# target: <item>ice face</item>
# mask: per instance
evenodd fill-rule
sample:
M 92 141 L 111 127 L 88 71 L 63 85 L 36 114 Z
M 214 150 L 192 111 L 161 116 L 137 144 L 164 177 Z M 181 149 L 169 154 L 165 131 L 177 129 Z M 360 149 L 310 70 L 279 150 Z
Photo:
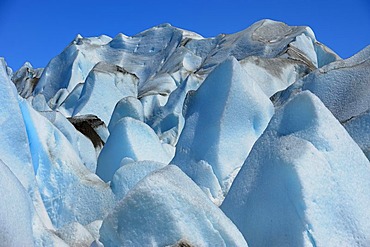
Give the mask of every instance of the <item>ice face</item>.
M 34 76 L 40 80 L 31 89 L 33 97 L 41 93 L 51 108 L 76 114 L 87 104 L 86 109 L 80 114 L 93 114 L 102 118 L 107 125 L 108 116 L 104 109 L 110 113 L 118 100 L 113 97 L 106 101 L 97 109 L 91 106 L 97 106 L 93 101 L 101 98 L 90 97 L 90 92 L 86 94 L 80 91 L 86 82 L 86 90 L 94 85 L 99 86 L 101 81 L 106 81 L 109 69 L 104 68 L 98 77 L 96 69 L 103 64 L 108 65 L 113 68 L 117 66 L 127 73 L 123 81 L 135 80 L 140 98 L 146 95 L 156 93 L 161 95 L 170 93 L 182 82 L 188 77 L 194 74 L 203 80 L 215 67 L 229 57 L 233 56 L 239 61 L 251 56 L 266 58 L 281 57 L 300 62 L 313 69 L 333 61 L 340 59 L 336 54 L 322 44 L 318 43 L 311 29 L 306 27 L 289 26 L 283 23 L 270 20 L 263 20 L 242 31 L 234 34 L 224 35 L 206 39 L 194 33 L 167 25 L 161 25 L 150 29 L 131 37 L 120 34 L 112 39 L 105 36 L 89 38 L 78 37 L 59 55 L 52 59 L 41 75 Z M 121 73 L 114 72 L 116 87 L 120 85 L 117 75 Z M 119 95 L 117 90 L 105 90 L 112 95 Z M 91 90 L 97 94 L 104 95 L 103 90 Z M 17 85 L 30 83 L 23 79 Z M 92 98 L 90 104 L 86 103 L 88 98 Z M 75 104 L 81 96 L 79 105 Z M 113 77 L 109 76 L 108 81 L 112 81 Z
M 370 47 L 367 47 L 358 54 L 351 58 L 345 60 L 332 63 L 311 74 L 306 78 L 304 80 L 303 90 L 309 90 L 318 96 L 339 121 L 345 121 L 366 111 L 370 108 L 370 100 L 368 96 L 370 88 L 370 76 L 368 72 L 370 65 Z M 330 80 L 333 83 L 325 83 Z
M 38 69 L 34 69 L 30 63 L 26 62 L 20 69 L 13 74 L 11 78 L 15 85 L 20 96 L 24 97 L 22 98 L 27 98 L 31 96 L 34 89 L 38 82 L 39 78 L 40 78 L 43 71 L 43 69 L 42 68 Z
M 314 45 L 317 57 L 318 65 L 319 69 L 320 68 L 330 63 L 341 59 L 338 55 L 329 48 L 323 44 L 315 40 Z
M 17 178 L 3 161 L 0 160 L 0 189 L 2 197 L 0 204 L 0 221 L 2 226 L 0 232 L 0 243 L 4 246 L 33 246 L 32 216 L 31 211 L 32 204 L 27 192 Z
M 30 190 L 35 183 L 33 176 L 32 178 L 33 170 L 31 156 L 28 144 L 28 139 L 26 129 L 21 111 L 18 104 L 18 95 L 14 85 L 7 74 L 5 61 L 1 58 L 0 63 L 0 91 L 2 96 L 0 100 L 1 110 L 1 129 L 0 133 L 1 137 L 1 147 L 0 151 L 1 159 L 7 164 L 9 164 L 11 170 L 21 182 L 26 189 L 26 190 Z
M 129 73 L 119 66 L 100 62 L 92 69 L 87 77 L 81 92 L 81 95 L 75 104 L 74 110 L 72 114 L 73 116 L 77 115 L 94 114 L 108 124 L 114 108 L 117 102 L 124 97 L 131 96 L 137 97 L 137 90 L 138 78 L 134 75 Z
M 100 232 L 100 241 L 106 246 L 167 246 L 181 243 L 185 243 L 196 246 L 214 245 L 227 246 L 248 246 L 240 233 L 230 220 L 223 214 L 221 210 L 210 201 L 193 181 L 184 174 L 180 169 L 175 166 L 170 165 L 148 175 L 135 186 L 130 191 L 122 201 L 118 203 L 113 213 L 108 216 L 103 222 Z
M 185 120 L 182 113 L 184 103 L 186 96 L 189 91 L 195 90 L 199 87 L 200 81 L 199 79 L 193 76 L 190 76 L 183 82 L 169 95 L 168 100 L 164 106 L 158 107 L 154 110 L 152 116 L 146 120 L 146 124 L 150 125 L 159 137 L 162 142 L 169 144 L 175 147 L 184 126 Z
M 290 43 L 289 46 L 292 49 L 301 51 L 301 55 L 302 53 L 305 60 L 306 59 L 308 64 L 309 63 L 313 65 L 312 66 L 317 68 L 318 66 L 317 55 L 314 47 L 314 43 L 311 37 L 310 36 L 303 33 L 295 38 L 295 41 Z
M 48 64 L 35 89 L 35 94 L 41 93 L 45 95 L 46 100 L 49 101 L 61 88 L 65 88 L 71 91 L 77 84 L 85 81 L 91 69 L 99 62 L 104 62 L 123 67 L 127 71 L 138 76 L 141 81 L 145 81 L 158 71 L 158 66 L 163 65 L 165 57 L 169 57 L 179 44 L 183 36 L 183 31 L 170 26 L 157 26 L 133 37 L 128 37 L 122 34 L 117 35 L 114 39 L 100 38 L 85 38 L 79 37 L 72 42 L 60 55 L 56 57 Z M 59 78 L 64 78 L 61 82 Z
M 317 95 L 320 99 L 339 121 L 343 123 L 353 117 L 360 115 L 369 109 L 370 105 L 370 101 L 368 96 L 370 80 L 368 70 L 370 66 L 370 45 L 352 57 L 345 60 L 341 60 L 333 62 L 319 69 L 314 71 L 292 85 L 286 90 L 282 92 L 279 99 L 279 103 L 284 102 L 291 97 L 291 95 L 303 90 L 308 90 Z
M 85 167 L 78 154 L 74 151 L 73 147 L 66 137 L 50 122 L 33 109 L 26 101 L 21 101 L 20 104 L 25 121 L 30 142 L 30 146 L 33 162 L 38 165 L 34 167 L 36 178 L 40 191 L 42 199 L 53 225 L 57 228 L 76 221 L 82 224 L 87 224 L 95 220 L 102 219 L 109 211 L 112 207 L 114 198 L 109 186 L 92 173 Z
M 55 94 L 61 89 L 65 88 L 71 91 L 78 83 L 83 82 L 86 78 L 89 72 L 98 61 L 94 53 L 90 55 L 88 60 L 86 58 L 85 51 L 79 49 L 79 48 L 75 42 L 74 42 L 69 46 L 59 55 L 50 61 L 43 73 L 39 81 L 34 90 L 34 95 L 42 92 L 47 102 L 56 95 Z
M 77 153 L 82 162 L 91 172 L 95 173 L 97 163 L 97 159 L 95 149 L 92 142 L 84 135 L 75 128 L 61 113 L 52 111 L 44 111 L 39 113 L 49 120 L 58 130 L 62 132 L 72 146 L 74 151 Z
M 347 131 L 356 142 L 363 151 L 369 160 L 370 160 L 370 111 L 366 111 L 366 112 L 347 121 L 343 123 L 343 125 Z
M 18 100 L 16 88 L 10 79 L 5 61 L 0 57 L 0 93 L 3 97 L 0 97 L 1 113 L 0 121 L 1 125 L 0 132 L 0 156 L 2 161 L 7 164 L 7 165 L 21 183 L 25 189 L 30 195 L 32 201 L 36 207 L 37 213 L 40 217 L 46 226 L 51 227 L 51 223 L 48 217 L 40 195 L 38 186 L 35 177 L 35 168 L 39 165 L 32 159 L 29 144 L 29 136 L 25 122 L 24 116 L 21 111 L 19 103 L 25 100 L 19 98 Z
M 369 241 L 370 213 L 363 205 L 370 203 L 370 184 L 369 180 L 370 172 L 369 162 L 356 144 L 338 121 L 317 97 L 308 91 L 295 95 L 287 104 L 277 111 L 265 132 L 257 142 L 236 178 L 221 208 L 237 226 L 251 246 L 269 246 L 274 245 L 285 246 L 328 245 L 332 246 L 343 245 L 347 246 L 364 245 Z
M 165 151 L 158 137 L 150 127 L 144 123 L 135 119 L 129 117 L 125 117 L 117 122 L 98 158 L 97 173 L 104 181 L 111 181 L 114 174 L 121 165 L 121 160 L 125 158 L 130 158 L 136 161 L 150 160 L 165 163 L 167 164 L 171 159 L 171 158 Z
M 128 96 L 121 99 L 116 105 L 114 109 L 113 113 L 109 122 L 108 129 L 112 132 L 115 125 L 119 120 L 125 117 L 130 117 L 136 119 L 140 121 L 144 121 L 144 114 L 143 107 L 140 101 L 135 97 Z
M 86 228 L 77 222 L 73 222 L 73 223 L 66 225 L 62 228 L 57 231 L 58 235 L 70 246 L 90 246 L 90 245 L 94 240 L 93 236 L 91 235 L 89 231 L 86 230 Z
M 177 165 L 201 187 L 210 192 L 210 197 L 217 203 L 221 203 L 234 178 L 244 161 L 254 143 L 264 130 L 268 123 L 274 111 L 271 102 L 257 85 L 248 79 L 240 65 L 234 58 L 230 58 L 221 64 L 210 74 L 197 91 L 189 94 L 185 106 L 185 125 L 177 144 L 175 158 L 170 162 Z M 215 189 L 215 177 L 218 182 Z M 232 149 L 233 156 L 229 156 Z
M 132 160 L 126 164 L 122 165 L 114 174 L 111 184 L 112 190 L 116 197 L 116 200 L 119 201 L 126 196 L 126 195 L 139 181 L 152 172 L 162 168 L 167 165 L 159 162 L 149 161 L 139 161 L 135 162 Z
M 326 46 L 317 41 L 310 27 L 292 26 L 270 20 L 262 20 L 239 32 L 209 38 L 165 24 L 154 27 L 131 37 L 121 34 L 113 38 L 106 36 L 84 38 L 79 34 L 62 53 L 51 60 L 46 68 L 34 69 L 29 62 L 13 73 L 0 58 L 0 155 L 0 189 L 6 196 L 1 204 L 0 222 L 7 222 L 0 231 L 0 239 L 6 246 L 123 246 L 169 245 L 182 246 L 246 246 L 248 241 L 251 246 L 346 246 L 367 245 L 369 241 L 369 162 L 363 154 L 369 155 L 369 47 L 349 59 L 343 60 Z
M 307 65 L 302 62 L 286 58 L 270 58 L 268 59 L 254 56 L 250 56 L 245 59 L 241 60 L 240 63 L 247 75 L 247 79 L 253 81 L 260 86 L 264 93 L 269 97 L 280 91 L 285 89 L 292 84 L 310 72 L 312 71 Z

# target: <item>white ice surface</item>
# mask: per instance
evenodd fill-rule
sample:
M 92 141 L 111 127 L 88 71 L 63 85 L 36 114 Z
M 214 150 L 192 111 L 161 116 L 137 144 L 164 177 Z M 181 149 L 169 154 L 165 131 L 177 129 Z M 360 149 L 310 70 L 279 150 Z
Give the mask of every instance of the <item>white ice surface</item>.
M 30 246 L 34 246 L 33 242 L 32 219 L 31 211 L 32 203 L 27 192 L 15 175 L 1 159 L 0 161 L 0 191 L 1 197 L 0 206 L 0 220 L 1 224 L 0 233 L 0 245 L 9 247 Z
M 32 159 L 29 144 L 29 138 L 24 118 L 19 106 L 19 103 L 23 101 L 17 94 L 16 88 L 10 79 L 5 61 L 1 57 L 0 59 L 0 125 L 0 158 L 10 169 L 22 184 L 30 196 L 38 214 L 46 226 L 52 228 L 50 220 L 48 217 L 39 192 L 37 183 L 36 182 L 34 169 L 38 164 Z
M 317 97 L 307 91 L 297 95 L 283 107 L 277 111 L 265 132 L 257 142 L 236 178 L 221 208 L 225 213 L 237 226 L 251 246 L 366 246 L 370 240 L 370 212 L 368 208 L 370 201 L 370 165 L 364 154 L 338 121 Z
M 250 81 L 239 63 L 235 58 L 230 58 L 214 69 L 197 91 L 190 93 L 185 103 L 185 125 L 176 147 L 176 153 L 171 163 L 176 164 L 204 190 L 216 204 L 220 204 L 227 192 L 234 178 L 247 156 L 254 143 L 263 132 L 273 114 L 274 110 L 271 102 L 255 82 Z
M 138 161 L 122 165 L 114 174 L 111 184 L 112 190 L 116 197 L 117 202 L 118 201 L 125 197 L 125 196 L 129 191 L 131 189 L 142 179 L 149 174 L 154 171 L 162 168 L 167 165 L 162 163 L 151 161 Z
M 39 113 L 49 120 L 58 130 L 62 132 L 64 136 L 65 136 L 72 146 L 74 151 L 76 152 L 85 166 L 94 174 L 96 170 L 97 160 L 95 149 L 90 139 L 89 139 L 77 130 L 61 113 L 52 111 L 47 111 L 45 112 L 41 112 Z
M 168 164 L 172 157 L 168 155 L 154 131 L 146 124 L 140 121 L 130 117 L 124 117 L 116 123 L 107 141 L 98 158 L 97 173 L 104 181 L 111 181 L 114 174 L 121 165 L 121 160 L 125 158 L 130 158 L 136 161 L 151 160 Z
M 87 224 L 95 220 L 102 219 L 110 210 L 113 206 L 114 198 L 109 186 L 102 181 L 99 177 L 89 171 L 85 166 L 67 138 L 50 122 L 33 109 L 26 101 L 21 101 L 20 104 L 26 125 L 27 131 L 30 141 L 30 146 L 32 157 L 35 167 L 36 180 L 40 190 L 41 196 L 49 216 L 54 226 L 58 228 L 75 221 L 81 224 Z
M 166 246 L 182 242 L 190 244 L 193 246 L 247 246 L 247 244 L 238 230 L 230 220 L 223 214 L 221 210 L 210 201 L 193 181 L 189 178 L 176 166 L 170 165 L 148 175 L 137 184 L 116 207 L 112 214 L 105 218 L 100 233 L 100 241 L 106 246 Z
M 5 197 L 0 215 L 7 223 L 2 229 L 12 233 L 2 235 L 10 246 L 33 246 L 21 243 L 31 235 L 34 246 L 103 246 L 99 239 L 108 246 L 182 245 L 189 244 L 204 246 L 247 246 L 241 232 L 251 246 L 367 246 L 369 242 L 369 162 L 361 151 L 368 155 L 369 141 L 369 47 L 349 59 L 342 60 L 330 49 L 316 40 L 310 27 L 292 26 L 270 20 L 262 20 L 237 33 L 204 38 L 195 33 L 164 24 L 152 28 L 130 37 L 119 33 L 114 39 L 107 36 L 84 38 L 79 34 L 62 53 L 50 61 L 45 69 L 34 69 L 28 62 L 14 73 L 0 58 L 0 158 L 11 171 L 1 173 L 4 182 L 15 188 L 13 197 Z M 94 113 L 106 123 L 94 129 L 106 144 L 99 158 L 98 173 L 107 183 L 94 174 L 101 145 L 95 151 L 90 140 L 73 127 L 65 117 Z M 23 207 L 18 222 L 13 221 L 16 207 Z M 324 105 L 340 120 L 357 144 L 350 137 Z M 216 207 L 226 198 L 221 207 L 240 230 Z M 277 112 L 265 132 L 274 110 L 269 98 L 274 102 Z M 168 164 L 173 160 L 182 170 Z M 324 104 L 310 93 L 300 91 L 310 91 L 316 94 Z M 8 196 L 8 192 L 4 185 L 0 189 Z M 20 239 L 8 239 L 17 233 Z M 233 184 L 234 179 L 243 164 L 241 172 Z M 8 211 L 4 205 L 8 204 L 13 207 Z
M 100 62 L 91 70 L 86 79 L 79 98 L 75 104 L 73 115 L 81 115 L 92 114 L 97 116 L 107 124 L 108 124 L 116 104 L 122 98 L 129 96 L 137 97 L 137 90 L 138 78 L 134 75 L 129 73 L 118 66 L 111 64 Z
M 108 127 L 109 131 L 112 131 L 115 125 L 118 121 L 124 117 L 130 117 L 136 119 L 140 121 L 144 121 L 144 112 L 143 107 L 140 101 L 135 97 L 130 96 L 122 98 L 120 101 L 118 101 L 111 116 Z
M 343 123 L 343 125 L 347 131 L 356 142 L 363 151 L 369 160 L 370 160 L 370 110 L 368 110 L 368 111 L 360 115 L 350 119 L 350 120 Z

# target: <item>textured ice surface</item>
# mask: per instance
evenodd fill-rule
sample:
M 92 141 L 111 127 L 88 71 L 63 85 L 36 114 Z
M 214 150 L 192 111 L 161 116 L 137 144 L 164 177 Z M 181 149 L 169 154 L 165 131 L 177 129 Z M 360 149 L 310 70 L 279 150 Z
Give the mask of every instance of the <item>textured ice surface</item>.
M 90 233 L 86 228 L 77 222 L 74 222 L 64 226 L 60 229 L 57 232 L 60 237 L 71 247 L 80 247 L 84 246 L 89 247 L 90 245 L 94 240 L 93 236 Z
M 125 117 L 130 117 L 136 119 L 140 121 L 144 121 L 144 112 L 143 107 L 140 101 L 135 97 L 128 96 L 121 99 L 116 105 L 112 114 L 108 127 L 109 131 L 112 131 L 116 123 L 121 119 Z
M 347 121 L 343 123 L 343 125 L 347 131 L 356 142 L 363 151 L 369 160 L 370 160 L 370 110 L 369 110 L 364 113 L 358 116 L 354 117 Z
M 27 191 L 34 190 L 35 186 L 34 171 L 30 151 L 28 144 L 28 139 L 25 125 L 23 119 L 22 113 L 19 107 L 16 88 L 10 79 L 7 73 L 5 61 L 1 59 L 0 62 L 0 91 L 1 95 L 0 100 L 1 109 L 0 120 L 1 125 L 0 132 L 0 147 L 1 145 L 0 154 L 1 159 L 5 162 L 20 181 Z
M 190 93 L 185 103 L 185 125 L 176 147 L 176 154 L 171 163 L 176 164 L 200 186 L 218 205 L 222 201 L 234 178 L 247 156 L 254 143 L 266 127 L 274 111 L 271 103 L 268 98 L 258 86 L 248 79 L 242 68 L 235 58 L 230 58 L 221 64 L 210 74 L 197 91 Z M 232 149 L 232 155 L 229 154 Z
M 111 90 L 133 81 L 137 88 L 137 94 L 140 98 L 148 95 L 159 94 L 166 97 L 182 82 L 189 76 L 196 75 L 201 81 L 219 64 L 232 55 L 239 61 L 251 56 L 256 56 L 268 59 L 278 57 L 301 63 L 312 69 L 322 66 L 330 62 L 340 59 L 336 54 L 322 44 L 317 42 L 312 30 L 308 27 L 289 26 L 283 23 L 270 20 L 261 20 L 250 27 L 237 33 L 228 35 L 222 34 L 213 38 L 204 38 L 194 33 L 173 27 L 168 24 L 159 25 L 131 37 L 119 34 L 112 39 L 106 36 L 87 38 L 79 36 L 59 55 L 50 61 L 40 77 L 32 95 L 43 94 L 46 100 L 53 109 L 59 109 L 67 114 L 77 114 L 81 110 L 81 114 L 90 114 L 99 115 L 108 125 L 105 109 L 109 114 L 117 101 L 113 95 L 119 96 L 119 90 Z M 92 92 L 99 95 L 112 94 L 111 98 L 102 102 L 100 97 L 90 97 Z M 102 91 L 97 89 L 103 85 L 108 88 Z M 132 91 L 129 86 L 123 91 Z M 102 104 L 95 105 L 93 101 L 98 101 Z M 86 92 L 82 92 L 84 87 Z M 74 104 L 79 101 L 78 105 Z
M 305 78 L 304 81 L 303 90 L 309 90 L 318 96 L 339 121 L 345 121 L 366 111 L 370 108 L 370 76 L 369 72 L 370 64 L 370 45 L 362 51 L 351 58 L 342 61 L 334 62 L 316 71 Z
M 38 82 L 39 78 L 40 78 L 43 71 L 43 69 L 42 68 L 38 69 L 34 69 L 30 63 L 26 62 L 20 69 L 13 74 L 11 78 L 15 85 L 20 96 L 27 98 L 31 96 L 34 89 Z
M 76 221 L 82 224 L 87 224 L 95 220 L 103 218 L 113 206 L 113 195 L 108 185 L 106 184 L 86 168 L 68 140 L 52 123 L 31 108 L 27 102 L 22 101 L 20 105 L 25 118 L 27 130 L 30 140 L 30 146 L 33 163 L 38 165 L 34 166 L 37 182 L 39 186 L 41 195 L 49 216 L 55 227 L 59 228 L 71 222 Z
M 268 59 L 254 56 L 250 56 L 245 59 L 241 60 L 240 63 L 247 75 L 247 79 L 255 81 L 255 83 L 259 85 L 265 94 L 269 97 L 273 95 L 277 92 L 285 89 L 299 79 L 305 75 L 310 72 L 310 68 L 307 67 L 304 63 L 299 61 L 295 61 L 291 59 L 283 58 L 272 58 Z
M 114 174 L 111 184 L 112 190 L 116 197 L 117 201 L 121 200 L 139 181 L 152 172 L 162 168 L 167 165 L 162 163 L 151 161 L 140 161 L 134 162 L 132 161 L 127 164 L 122 165 Z
M 58 130 L 62 132 L 64 136 L 65 136 L 72 146 L 74 151 L 79 155 L 79 157 L 83 163 L 91 172 L 95 173 L 97 161 L 95 150 L 92 142 L 84 135 L 75 128 L 61 113 L 53 111 L 48 111 L 39 113 L 49 120 Z
M 199 79 L 193 76 L 189 76 L 186 80 L 179 85 L 170 95 L 165 105 L 160 107 L 156 108 L 150 118 L 146 121 L 153 129 L 159 137 L 162 142 L 169 144 L 173 146 L 176 146 L 179 137 L 184 126 L 185 121 L 184 117 L 182 113 L 184 103 L 187 93 L 192 90 L 196 90 L 199 86 L 200 82 Z
M 0 104 L 1 108 L 0 121 L 0 159 L 7 165 L 24 187 L 29 194 L 36 208 L 37 213 L 47 227 L 51 227 L 51 223 L 48 217 L 40 195 L 40 193 L 36 182 L 34 168 L 38 165 L 31 157 L 29 142 L 29 137 L 26 128 L 24 117 L 19 106 L 19 100 L 24 101 L 17 98 L 17 92 L 15 87 L 10 78 L 6 64 L 4 60 L 0 57 Z
M 32 204 L 27 192 L 17 178 L 11 171 L 6 164 L 4 164 L 0 159 L 0 193 L 2 197 L 0 204 L 0 220 L 1 224 L 0 235 L 0 244 L 3 246 L 15 247 L 20 246 L 33 246 L 32 217 L 31 210 Z
M 365 205 L 370 204 L 370 166 L 369 162 L 356 144 L 341 125 L 319 99 L 310 92 L 302 92 L 289 101 L 286 105 L 277 111 L 265 132 L 257 142 L 236 178 L 225 200 L 221 207 L 226 214 L 235 223 L 250 245 L 255 246 L 366 246 L 370 239 L 370 212 Z
M 123 34 L 86 38 L 78 35 L 63 52 L 51 60 L 45 69 L 37 69 L 26 63 L 14 73 L 0 57 L 0 190 L 5 195 L 0 205 L 0 242 L 7 246 L 108 246 L 247 246 L 277 246 L 369 246 L 369 163 L 364 153 L 369 157 L 369 47 L 349 59 L 343 60 L 326 46 L 317 41 L 312 30 L 304 26 L 289 26 L 281 22 L 262 20 L 237 33 L 205 38 L 195 33 L 164 24 L 149 29 L 130 37 Z
M 333 62 L 319 69 L 314 71 L 296 83 L 289 87 L 286 91 L 281 93 L 280 99 L 279 103 L 287 100 L 293 94 L 302 90 L 309 90 L 319 97 L 320 99 L 340 122 L 344 122 L 369 110 L 370 106 L 370 97 L 368 97 L 370 89 L 370 74 L 368 73 L 370 66 L 370 45 L 352 57 L 345 60 L 341 60 Z
M 100 62 L 92 69 L 87 77 L 81 92 L 81 95 L 75 104 L 75 107 L 72 115 L 78 115 L 93 114 L 97 116 L 107 124 L 108 124 L 114 108 L 117 102 L 124 97 L 129 96 L 137 97 L 137 90 L 138 78 L 134 75 L 129 73 L 119 66 Z
M 98 240 L 100 237 L 99 231 L 102 224 L 102 220 L 97 220 L 95 221 L 94 221 L 84 226 L 85 229 L 88 230 L 91 235 L 94 239 L 94 240 Z
M 150 160 L 159 162 L 168 163 L 171 159 L 164 149 L 158 137 L 155 133 L 149 126 L 142 122 L 133 118 L 125 117 L 116 123 L 116 124 L 98 158 L 97 173 L 104 181 L 110 181 L 116 171 L 121 165 L 121 160 L 125 158 L 130 158 L 136 161 Z
M 210 201 L 193 181 L 184 174 L 180 169 L 175 166 L 169 165 L 162 169 L 148 175 L 137 184 L 116 207 L 113 213 L 108 216 L 103 222 L 100 232 L 101 236 L 100 241 L 106 246 L 164 246 L 173 245 L 181 241 L 189 244 L 193 246 L 247 246 L 246 242 L 238 230 L 230 220 L 223 214 L 221 210 Z
M 56 231 L 54 228 L 52 229 L 45 227 L 45 226 L 38 216 L 34 214 L 34 216 L 32 220 L 33 233 L 34 241 L 34 246 L 40 247 L 49 246 L 68 247 L 69 245 L 58 236 Z

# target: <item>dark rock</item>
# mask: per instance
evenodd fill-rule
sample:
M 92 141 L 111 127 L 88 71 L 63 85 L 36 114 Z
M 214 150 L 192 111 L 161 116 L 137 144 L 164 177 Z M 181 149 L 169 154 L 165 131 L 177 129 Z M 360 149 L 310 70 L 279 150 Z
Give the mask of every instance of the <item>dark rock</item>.
M 98 127 L 105 126 L 105 123 L 95 115 L 92 115 L 88 114 L 90 115 L 76 116 L 68 118 L 67 118 L 74 126 L 75 128 L 91 140 L 95 148 L 104 146 L 104 142 L 98 134 L 96 130 Z
M 172 247 L 192 247 L 194 246 L 185 240 L 181 240 L 176 243 L 177 244 L 172 245 Z

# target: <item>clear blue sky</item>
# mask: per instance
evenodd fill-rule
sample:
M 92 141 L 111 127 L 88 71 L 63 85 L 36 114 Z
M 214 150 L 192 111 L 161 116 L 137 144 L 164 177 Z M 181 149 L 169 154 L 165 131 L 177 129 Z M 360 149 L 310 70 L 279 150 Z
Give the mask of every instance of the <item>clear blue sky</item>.
M 114 36 L 121 32 L 127 35 L 133 35 L 150 27 L 163 23 L 170 23 L 175 26 L 194 31 L 206 37 L 214 36 L 220 33 L 231 33 L 243 30 L 258 20 L 266 18 L 282 21 L 290 25 L 306 25 L 311 27 L 314 31 L 318 40 L 330 47 L 342 57 L 347 58 L 370 44 L 370 0 L 298 0 L 294 1 L 282 0 L 273 0 L 269 1 L 259 0 L 230 0 L 226 1 L 216 0 L 150 1 L 126 0 L 73 0 L 0 0 L 0 57 L 4 57 L 11 68 L 18 69 L 25 61 L 29 61 L 36 67 L 45 67 L 50 60 L 64 49 L 74 38 L 79 33 L 84 37 L 97 36 L 103 34 Z

